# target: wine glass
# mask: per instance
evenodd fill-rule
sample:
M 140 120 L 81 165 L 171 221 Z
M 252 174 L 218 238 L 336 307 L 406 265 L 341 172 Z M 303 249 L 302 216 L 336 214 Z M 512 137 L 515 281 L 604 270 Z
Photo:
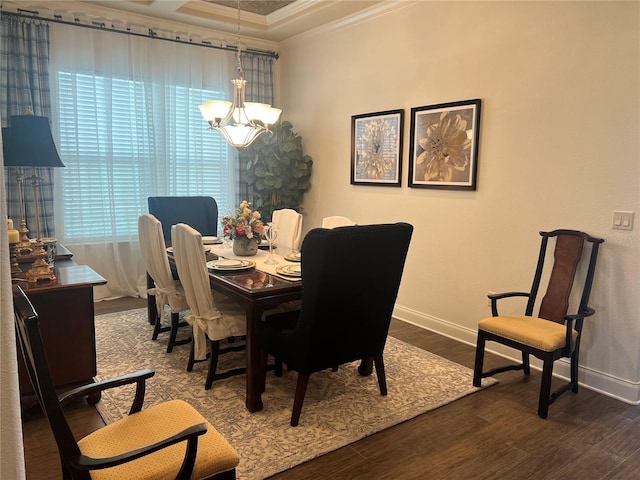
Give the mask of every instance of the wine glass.
M 269 255 L 265 263 L 269 265 L 275 265 L 279 263 L 273 255 L 273 244 L 277 237 L 277 230 L 271 221 L 266 225 L 265 232 L 265 237 L 268 243 L 269 249 Z

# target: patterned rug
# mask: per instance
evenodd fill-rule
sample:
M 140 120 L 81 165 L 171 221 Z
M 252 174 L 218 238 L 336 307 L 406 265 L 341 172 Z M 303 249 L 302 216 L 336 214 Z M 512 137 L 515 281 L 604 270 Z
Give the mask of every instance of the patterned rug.
M 375 374 L 364 378 L 357 374 L 357 363 L 341 366 L 337 372 L 327 371 L 311 375 L 298 428 L 291 428 L 289 424 L 297 373 L 287 372 L 279 379 L 269 372 L 263 397 L 264 409 L 251 415 L 244 406 L 245 379 L 242 375 L 214 382 L 212 390 L 204 390 L 207 362 L 197 363 L 191 373 L 186 371 L 189 345 L 176 346 L 171 354 L 166 353 L 166 334 L 161 334 L 158 341 L 151 341 L 152 326 L 148 324 L 146 308 L 96 316 L 96 331 L 98 379 L 104 379 L 146 368 L 155 369 L 156 375 L 147 382 L 145 406 L 176 398 L 187 401 L 203 414 L 232 444 L 241 458 L 236 477 L 240 480 L 265 478 L 477 391 L 472 385 L 472 371 L 428 352 L 389 337 L 385 350 L 385 363 L 389 396 L 380 396 Z M 126 415 L 133 398 L 133 386 L 127 386 L 105 392 L 96 407 L 105 421 L 109 423 Z M 223 354 L 218 367 L 220 371 L 244 364 L 244 352 Z M 494 379 L 485 379 L 483 387 L 495 383 Z

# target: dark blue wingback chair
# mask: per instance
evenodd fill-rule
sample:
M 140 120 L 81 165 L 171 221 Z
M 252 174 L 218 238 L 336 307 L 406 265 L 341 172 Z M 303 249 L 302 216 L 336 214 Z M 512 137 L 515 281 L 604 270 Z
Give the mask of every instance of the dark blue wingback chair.
M 203 236 L 217 236 L 218 214 L 218 207 L 214 198 L 205 196 L 158 196 L 156 197 L 148 197 L 148 201 L 149 213 L 156 217 L 162 223 L 163 231 L 163 236 L 168 244 L 171 240 L 171 226 L 179 223 L 184 223 L 189 225 L 196 230 Z
M 381 395 L 387 395 L 383 358 L 383 353 L 394 306 L 399 288 L 413 227 L 406 223 L 338 227 L 334 229 L 313 229 L 306 235 L 301 248 L 303 291 L 301 310 L 267 316 L 263 326 L 263 352 L 265 363 L 268 353 L 298 373 L 291 423 L 292 427 L 298 424 L 310 374 L 358 360 L 365 360 L 359 369 L 361 375 L 371 374 L 371 369 L 362 366 L 374 362 Z

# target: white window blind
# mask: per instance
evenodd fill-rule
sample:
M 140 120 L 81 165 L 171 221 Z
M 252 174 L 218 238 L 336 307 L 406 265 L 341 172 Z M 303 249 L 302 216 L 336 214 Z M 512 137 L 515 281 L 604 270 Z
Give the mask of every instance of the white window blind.
M 235 173 L 230 161 L 228 147 L 221 137 L 208 129 L 196 106 L 208 99 L 224 99 L 226 93 L 173 85 L 158 85 L 153 83 L 70 72 L 56 72 L 60 155 L 66 168 L 62 169 L 62 232 L 57 233 L 68 242 L 91 242 L 110 238 L 123 241 L 137 238 L 137 220 L 140 214 L 147 212 L 147 197 L 152 196 L 189 195 L 207 195 L 215 198 L 221 213 L 231 211 L 235 188 Z

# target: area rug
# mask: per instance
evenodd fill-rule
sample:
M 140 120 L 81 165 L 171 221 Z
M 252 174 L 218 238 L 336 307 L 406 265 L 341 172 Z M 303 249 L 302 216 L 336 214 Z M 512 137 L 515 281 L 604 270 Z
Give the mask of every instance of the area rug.
M 357 363 L 341 366 L 337 372 L 325 371 L 311 376 L 298 427 L 292 428 L 289 424 L 297 373 L 287 371 L 278 379 L 271 371 L 267 377 L 266 390 L 263 396 L 264 410 L 251 414 L 245 408 L 245 379 L 243 375 L 216 381 L 210 391 L 204 390 L 207 362 L 196 364 L 192 372 L 186 372 L 189 345 L 176 346 L 171 354 L 166 353 L 166 333 L 156 341 L 151 340 L 152 327 L 148 324 L 146 308 L 96 316 L 96 332 L 98 379 L 104 379 L 146 368 L 154 370 L 156 375 L 147 382 L 145 407 L 170 399 L 182 399 L 193 405 L 221 432 L 237 451 L 241 459 L 237 471 L 237 478 L 243 480 L 265 478 L 480 390 L 472 386 L 472 370 L 390 337 L 385 347 L 385 361 L 388 389 L 388 396 L 380 396 L 375 374 L 364 378 L 357 374 Z M 105 421 L 109 423 L 126 415 L 133 399 L 133 386 L 128 386 L 104 392 L 96 407 Z M 223 370 L 244 364 L 244 352 L 221 355 L 218 369 Z M 484 379 L 483 387 L 495 383 L 494 379 Z

